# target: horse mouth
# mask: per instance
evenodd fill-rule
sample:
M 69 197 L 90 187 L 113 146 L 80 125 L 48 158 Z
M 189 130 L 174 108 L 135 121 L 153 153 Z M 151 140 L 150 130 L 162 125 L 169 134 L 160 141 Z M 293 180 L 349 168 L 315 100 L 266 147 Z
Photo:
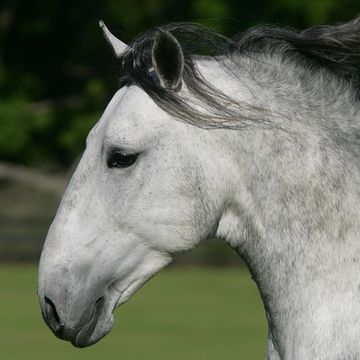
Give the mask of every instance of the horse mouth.
M 97 300 L 91 313 L 86 323 L 72 340 L 69 341 L 76 347 L 81 348 L 90 346 L 96 343 L 109 333 L 111 331 L 114 321 L 113 313 L 116 308 L 127 301 L 142 281 L 140 280 L 131 283 L 121 291 L 117 287 L 118 280 L 113 282 L 109 287 L 110 292 L 112 296 L 108 296 L 108 302 L 104 296 Z
M 74 346 L 80 348 L 91 346 L 99 341 L 111 331 L 114 321 L 113 313 L 117 306 L 125 301 L 123 294 L 128 296 L 124 297 L 127 299 L 132 295 L 127 291 L 131 286 L 126 287 L 124 292 L 117 289 L 114 282 L 108 289 L 104 296 L 100 297 L 94 304 L 91 309 L 83 310 L 81 316 L 76 323 L 70 322 L 69 326 L 65 325 L 70 320 L 63 314 L 59 313 L 51 299 L 45 296 L 41 305 L 43 318 L 48 326 L 54 334 L 54 335 L 63 340 L 68 341 Z M 77 311 L 73 311 L 73 315 L 76 315 Z
M 84 326 L 77 334 L 75 338 L 71 340 L 72 345 L 79 348 L 87 347 L 96 343 L 110 332 L 112 328 L 113 322 L 114 322 L 112 313 L 111 311 L 110 315 L 106 308 L 105 300 L 104 296 L 96 301 L 95 305 L 91 314 L 90 315 L 88 320 Z

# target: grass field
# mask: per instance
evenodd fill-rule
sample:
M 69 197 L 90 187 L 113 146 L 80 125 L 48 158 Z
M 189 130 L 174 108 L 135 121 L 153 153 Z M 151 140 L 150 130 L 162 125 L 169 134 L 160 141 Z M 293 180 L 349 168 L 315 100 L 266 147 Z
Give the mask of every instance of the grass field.
M 17 266 L 1 265 L 0 270 L 0 360 L 7 360 L 50 360 L 94 359 L 151 360 L 184 360 L 220 360 L 235 359 L 256 360 L 265 358 L 266 346 L 266 332 L 264 311 L 255 285 L 246 271 L 237 269 L 182 268 L 170 269 L 161 273 L 142 288 L 128 303 L 117 309 L 115 325 L 111 333 L 94 346 L 84 349 L 76 349 L 70 344 L 55 338 L 45 325 L 41 317 L 36 296 L 36 266 Z

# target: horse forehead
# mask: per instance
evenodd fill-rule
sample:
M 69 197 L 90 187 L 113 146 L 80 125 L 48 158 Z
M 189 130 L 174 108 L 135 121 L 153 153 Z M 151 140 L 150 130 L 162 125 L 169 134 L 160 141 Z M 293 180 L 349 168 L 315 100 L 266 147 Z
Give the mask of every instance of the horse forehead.
M 174 131 L 178 123 L 172 119 L 170 115 L 163 110 L 153 101 L 149 95 L 137 86 L 132 86 L 120 90 L 124 93 L 118 97 L 117 102 L 107 120 L 106 133 L 105 138 L 114 140 L 119 139 L 125 142 L 133 143 L 152 138 L 169 131 Z
M 148 124 L 150 122 L 155 122 L 168 117 L 166 113 L 160 108 L 157 105 L 145 91 L 136 86 L 129 86 L 125 91 L 123 96 L 119 100 L 118 105 L 116 109 L 116 117 L 119 121 L 115 122 L 119 125 L 123 124 L 127 124 L 135 126 L 140 125 Z

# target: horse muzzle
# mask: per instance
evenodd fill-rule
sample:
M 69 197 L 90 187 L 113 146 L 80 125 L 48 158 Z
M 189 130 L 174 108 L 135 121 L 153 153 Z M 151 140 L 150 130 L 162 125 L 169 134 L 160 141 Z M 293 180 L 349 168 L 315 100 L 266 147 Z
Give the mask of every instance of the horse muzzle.
M 44 296 L 44 298 L 41 302 L 42 314 L 45 321 L 48 326 L 57 337 L 63 340 L 70 341 L 75 347 L 87 347 L 97 342 L 111 331 L 113 323 L 113 317 L 112 313 L 115 305 L 104 296 L 99 298 L 78 317 L 77 311 L 72 311 L 67 316 L 64 312 L 64 309 L 61 309 L 61 304 L 56 304 L 50 297 Z M 73 314 L 77 319 L 72 321 Z

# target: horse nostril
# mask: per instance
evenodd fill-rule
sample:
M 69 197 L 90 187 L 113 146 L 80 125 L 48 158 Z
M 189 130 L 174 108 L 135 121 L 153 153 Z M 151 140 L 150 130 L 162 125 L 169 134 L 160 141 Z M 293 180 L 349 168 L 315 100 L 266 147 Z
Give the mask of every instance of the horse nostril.
M 64 326 L 61 322 L 55 306 L 53 302 L 47 297 L 46 296 L 44 297 L 45 303 L 45 319 L 46 321 L 54 332 L 59 333 L 62 331 Z

